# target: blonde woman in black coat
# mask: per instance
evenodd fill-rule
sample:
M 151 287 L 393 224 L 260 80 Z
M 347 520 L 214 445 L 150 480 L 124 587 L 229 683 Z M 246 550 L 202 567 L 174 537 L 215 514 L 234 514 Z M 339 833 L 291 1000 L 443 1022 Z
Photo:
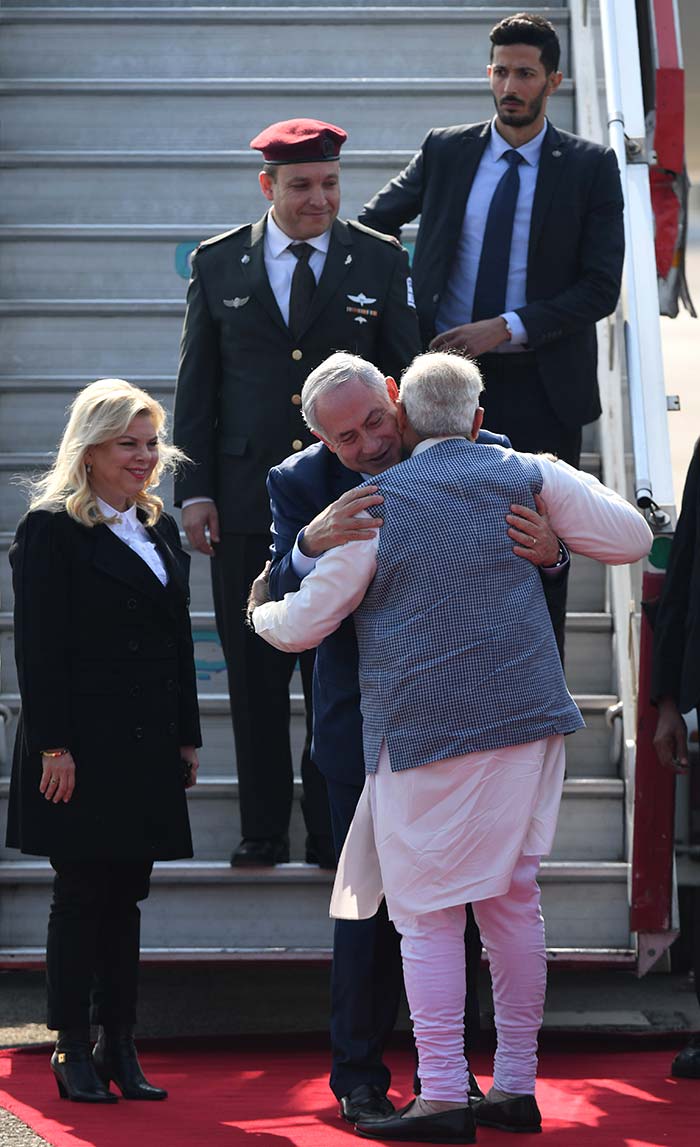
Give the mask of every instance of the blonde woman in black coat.
M 137 902 L 147 897 L 153 862 L 193 855 L 184 788 L 196 782 L 200 736 L 192 639 L 188 611 L 188 556 L 181 550 L 177 526 L 153 491 L 163 471 L 184 456 L 165 442 L 165 412 L 151 396 L 120 379 L 102 379 L 84 388 L 75 399 L 53 468 L 34 487 L 30 510 L 20 522 L 10 553 L 14 582 L 16 652 L 22 708 L 14 753 L 7 841 L 26 854 L 48 856 L 56 873 L 47 940 L 48 1027 L 59 1031 L 51 1064 L 61 1096 L 85 1102 L 117 1102 L 108 1085 L 113 1079 L 126 1099 L 164 1099 L 167 1093 L 143 1078 L 133 1042 L 138 977 L 140 913 Z M 97 1046 L 90 1048 L 90 1020 L 101 1026 Z

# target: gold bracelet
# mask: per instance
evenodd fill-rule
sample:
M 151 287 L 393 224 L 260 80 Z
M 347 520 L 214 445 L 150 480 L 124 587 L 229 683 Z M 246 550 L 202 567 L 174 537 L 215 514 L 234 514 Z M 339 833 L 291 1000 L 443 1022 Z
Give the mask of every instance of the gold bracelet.
M 54 750 L 42 750 L 41 753 L 42 756 L 50 758 L 57 758 L 67 754 L 69 750 L 65 748 Z

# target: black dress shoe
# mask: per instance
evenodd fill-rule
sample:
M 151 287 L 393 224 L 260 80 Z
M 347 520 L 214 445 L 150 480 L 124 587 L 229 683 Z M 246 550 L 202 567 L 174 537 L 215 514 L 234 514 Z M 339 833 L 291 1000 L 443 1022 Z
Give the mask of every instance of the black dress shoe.
M 89 1039 L 89 1029 L 79 1031 L 67 1030 L 60 1031 L 56 1047 L 51 1058 L 50 1064 L 61 1097 L 77 1102 L 114 1104 L 118 1101 L 117 1096 L 111 1093 L 97 1074 L 92 1060 Z
M 481 1090 L 475 1077 L 471 1071 L 469 1071 L 469 1099 L 470 1103 L 476 1103 L 481 1101 L 484 1097 L 483 1091 Z M 421 1094 L 421 1082 L 417 1071 L 414 1076 L 413 1084 L 414 1094 L 417 1096 Z
M 393 1104 L 379 1086 L 371 1084 L 360 1084 L 340 1100 L 340 1114 L 342 1118 L 354 1124 L 360 1120 L 368 1122 L 384 1119 L 394 1114 L 395 1109 Z
M 672 1062 L 671 1069 L 672 1076 L 680 1078 L 700 1079 L 700 1035 L 692 1038 L 687 1046 L 679 1052 Z
M 394 1140 L 429 1143 L 470 1144 L 476 1142 L 476 1131 L 473 1112 L 470 1107 L 450 1109 L 433 1115 L 411 1116 L 403 1116 L 413 1104 L 409 1104 L 389 1118 L 373 1122 L 359 1121 L 356 1125 L 356 1132 L 363 1137 L 383 1140 Z
M 289 841 L 287 836 L 257 839 L 243 838 L 232 854 L 230 862 L 232 867 L 267 867 L 289 862 Z
M 307 864 L 317 864 L 321 869 L 335 870 L 337 866 L 337 860 L 332 838 L 328 836 L 308 834 L 306 838 L 305 849 L 305 859 Z
M 477 1125 L 518 1133 L 541 1133 L 541 1115 L 534 1095 L 521 1095 L 501 1101 L 492 1101 L 486 1096 L 474 1106 L 474 1117 Z
M 152 1085 L 144 1076 L 138 1059 L 131 1027 L 125 1027 L 106 1032 L 103 1028 L 93 1051 L 93 1060 L 96 1072 L 107 1088 L 112 1079 L 126 1100 L 164 1100 L 168 1094 L 166 1090 Z

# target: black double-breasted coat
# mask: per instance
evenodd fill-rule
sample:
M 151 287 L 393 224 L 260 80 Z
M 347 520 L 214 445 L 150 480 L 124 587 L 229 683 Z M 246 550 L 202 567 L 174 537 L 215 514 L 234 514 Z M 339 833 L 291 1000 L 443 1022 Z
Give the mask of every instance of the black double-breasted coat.
M 63 511 L 35 510 L 21 520 L 10 552 L 15 596 L 15 646 L 22 706 L 13 760 L 7 843 L 26 853 L 72 859 L 171 859 L 193 855 L 179 750 L 181 745 L 201 745 L 192 639 L 188 611 L 188 556 L 181 550 L 176 522 L 165 513 L 148 531 L 165 564 L 170 580 L 165 588 L 144 561 L 104 524 L 86 528 Z M 76 764 L 76 788 L 69 803 L 54 805 L 39 794 L 42 749 L 69 747 Z

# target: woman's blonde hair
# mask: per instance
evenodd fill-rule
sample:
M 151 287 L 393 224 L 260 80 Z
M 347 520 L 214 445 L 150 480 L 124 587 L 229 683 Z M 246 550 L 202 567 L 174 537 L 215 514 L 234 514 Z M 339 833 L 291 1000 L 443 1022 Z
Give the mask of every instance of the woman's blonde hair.
M 95 381 L 79 391 L 71 405 L 69 419 L 59 445 L 55 461 L 46 474 L 30 482 L 30 509 L 63 507 L 72 518 L 86 526 L 94 526 L 105 521 L 90 485 L 84 457 L 88 448 L 122 436 L 134 418 L 145 414 L 152 419 L 159 442 L 159 458 L 146 486 L 136 495 L 135 504 L 146 514 L 146 524 L 152 525 L 158 520 L 163 508 L 162 499 L 150 491 L 158 486 L 162 473 L 188 460 L 183 452 L 166 441 L 166 413 L 161 404 L 145 391 L 122 379 L 108 378 Z

